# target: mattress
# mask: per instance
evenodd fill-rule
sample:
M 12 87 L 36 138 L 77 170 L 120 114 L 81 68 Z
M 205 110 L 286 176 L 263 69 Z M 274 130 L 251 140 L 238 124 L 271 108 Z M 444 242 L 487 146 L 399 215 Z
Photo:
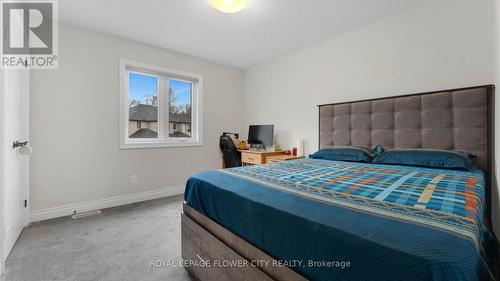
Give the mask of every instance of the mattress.
M 331 161 L 315 159 L 298 160 L 206 172 L 194 175 L 188 180 L 184 197 L 187 204 L 232 232 L 307 278 L 313 280 L 493 280 L 482 247 L 490 235 L 483 225 L 485 182 L 483 173 L 479 170 L 463 171 Z

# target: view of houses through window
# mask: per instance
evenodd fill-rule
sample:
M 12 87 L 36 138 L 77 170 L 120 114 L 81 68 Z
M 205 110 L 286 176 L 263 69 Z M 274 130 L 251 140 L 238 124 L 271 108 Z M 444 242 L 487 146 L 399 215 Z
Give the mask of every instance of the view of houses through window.
M 191 129 L 192 107 L 192 83 L 188 82 L 170 79 L 172 80 L 168 80 L 169 98 L 169 137 L 176 137 L 187 138 L 191 137 Z
M 162 124 L 162 126 L 167 126 L 162 130 L 167 132 L 169 138 L 191 138 L 192 114 L 192 83 L 184 81 L 137 72 L 128 72 L 129 87 L 128 92 L 128 103 L 129 117 L 128 134 L 129 138 L 140 138 L 159 139 L 160 120 L 168 120 L 168 125 Z M 168 106 L 168 117 L 161 115 L 159 109 L 166 113 L 166 106 Z

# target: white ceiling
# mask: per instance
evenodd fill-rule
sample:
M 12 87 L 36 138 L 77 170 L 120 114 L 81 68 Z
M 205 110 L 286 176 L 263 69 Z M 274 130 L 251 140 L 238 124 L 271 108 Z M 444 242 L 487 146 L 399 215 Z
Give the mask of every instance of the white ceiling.
M 59 2 L 60 19 L 65 22 L 124 37 L 167 49 L 244 69 L 291 51 L 331 37 L 336 34 L 418 4 L 427 0 L 248 0 L 248 7 L 241 12 L 234 14 L 224 14 L 211 7 L 206 0 L 64 0 Z

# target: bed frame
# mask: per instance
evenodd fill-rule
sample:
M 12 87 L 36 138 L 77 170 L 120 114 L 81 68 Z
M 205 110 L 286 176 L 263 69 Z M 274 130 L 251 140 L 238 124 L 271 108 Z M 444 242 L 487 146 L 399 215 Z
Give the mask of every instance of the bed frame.
M 182 258 L 186 261 L 194 262 L 191 266 L 186 266 L 186 268 L 196 280 L 216 280 L 221 281 L 226 280 L 230 281 L 241 280 L 262 280 L 303 281 L 307 279 L 285 266 L 279 265 L 277 261 L 270 256 L 261 251 L 244 240 L 184 203 L 181 218 Z M 221 261 L 236 261 L 241 264 L 235 266 L 227 267 L 221 266 Z M 255 261 L 255 264 L 250 264 L 250 261 Z M 244 264 L 245 261 L 249 263 Z
M 486 85 L 475 87 L 454 89 L 358 101 L 319 105 L 319 148 L 343 145 L 367 145 L 382 144 L 386 149 L 399 148 L 434 148 L 467 151 L 478 155 L 478 166 L 484 170 L 487 178 L 486 195 L 487 204 L 485 215 L 486 223 L 491 231 L 491 196 L 493 141 L 493 123 L 494 85 Z M 307 279 L 280 263 L 270 256 L 184 203 L 181 218 L 182 258 L 186 261 L 185 267 L 196 280 L 284 280 L 297 281 Z M 237 266 L 226 267 L 222 261 L 237 261 Z M 496 264 L 496 246 L 494 252 L 495 258 L 491 260 Z M 491 265 L 492 269 L 496 273 L 496 266 Z

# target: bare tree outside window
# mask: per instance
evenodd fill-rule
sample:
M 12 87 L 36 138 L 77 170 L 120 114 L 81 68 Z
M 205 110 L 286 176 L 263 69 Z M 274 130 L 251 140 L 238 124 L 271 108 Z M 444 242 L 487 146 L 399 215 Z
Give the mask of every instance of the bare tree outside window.
M 191 108 L 192 106 L 192 83 L 184 81 L 176 80 L 168 80 L 169 86 L 169 128 L 170 126 L 169 137 L 174 138 L 191 138 L 192 112 Z
M 161 66 L 144 63 L 123 58 L 120 58 L 120 95 L 119 99 L 120 109 L 119 131 L 120 137 L 120 149 L 182 147 L 199 146 L 203 144 L 202 138 L 203 126 L 202 117 L 203 76 L 198 74 L 168 69 Z
M 134 72 L 129 72 L 129 95 L 128 99 L 129 121 L 129 138 L 158 139 L 160 128 L 164 128 L 165 124 L 159 124 L 160 116 L 158 109 L 161 108 L 160 101 L 160 91 L 168 91 L 168 110 L 168 121 L 167 130 L 169 138 L 191 138 L 192 134 L 191 130 L 192 126 L 192 82 L 170 79 L 153 75 Z M 167 84 L 159 89 L 159 82 Z

